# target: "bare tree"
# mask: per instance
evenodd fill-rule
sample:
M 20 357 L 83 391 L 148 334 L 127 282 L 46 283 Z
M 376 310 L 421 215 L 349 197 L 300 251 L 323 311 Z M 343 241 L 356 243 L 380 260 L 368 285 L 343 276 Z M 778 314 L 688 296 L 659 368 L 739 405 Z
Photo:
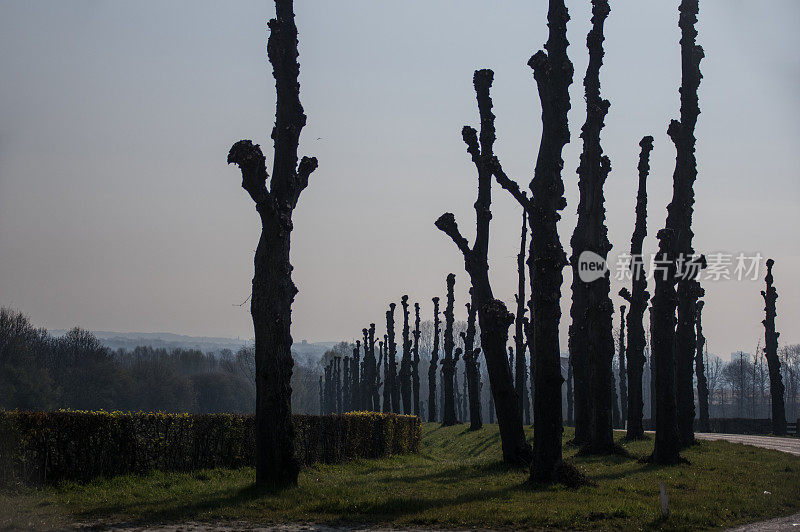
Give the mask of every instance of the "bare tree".
M 702 323 L 702 311 L 705 303 L 701 300 L 697 304 L 696 330 L 697 346 L 695 357 L 695 367 L 697 382 L 699 417 L 699 428 L 701 432 L 707 432 L 709 429 L 709 390 L 704 361 L 703 356 L 705 344 L 705 338 L 703 334 Z
M 515 328 L 514 338 L 515 346 L 515 384 L 520 411 L 526 414 L 525 418 L 530 419 L 530 411 L 528 394 L 526 382 L 527 370 L 525 355 L 526 348 L 525 323 L 526 300 L 525 295 L 525 269 L 527 226 L 526 214 L 523 209 L 520 250 L 517 256 L 518 286 L 518 292 L 515 296 L 516 301 Z
M 628 344 L 626 352 L 628 394 L 626 439 L 640 439 L 644 437 L 643 416 L 644 403 L 643 382 L 646 340 L 644 326 L 644 314 L 647 308 L 650 295 L 647 291 L 647 282 L 642 253 L 644 240 L 647 230 L 647 203 L 646 180 L 650 170 L 649 162 L 650 154 L 653 148 L 653 136 L 644 136 L 639 144 L 641 149 L 638 167 L 639 176 L 636 207 L 636 217 L 631 242 L 631 268 L 632 279 L 630 292 L 624 287 L 619 293 L 629 304 L 627 327 Z
M 493 80 L 493 72 L 489 70 L 477 70 L 474 75 L 473 81 L 476 92 L 481 122 L 479 137 L 475 129 L 465 126 L 462 130 L 462 137 L 476 167 L 478 175 L 478 197 L 475 203 L 476 219 L 476 238 L 472 248 L 461 234 L 453 213 L 445 213 L 436 222 L 436 226 L 451 238 L 463 255 L 466 270 L 470 277 L 473 290 L 473 305 L 477 308 L 482 348 L 485 355 L 491 390 L 497 410 L 503 456 L 504 461 L 509 464 L 524 465 L 530 462 L 531 450 L 525 438 L 512 376 L 505 358 L 505 348 L 508 338 L 508 328 L 513 320 L 504 303 L 493 296 L 488 274 L 488 249 L 491 214 L 491 190 L 492 168 L 496 161 L 493 151 L 495 136 L 494 118 L 489 91 Z
M 531 232 L 528 261 L 531 295 L 530 303 L 532 340 L 528 347 L 533 354 L 534 434 L 533 459 L 531 467 L 531 479 L 538 481 L 552 481 L 557 479 L 557 472 L 562 460 L 561 434 L 563 421 L 561 408 L 552 408 L 554 404 L 561 404 L 561 387 L 564 380 L 561 371 L 558 329 L 561 315 L 560 303 L 563 268 L 567 263 L 557 230 L 561 210 L 566 206 L 561 171 L 563 167 L 562 149 L 570 141 L 567 114 L 570 108 L 568 87 L 572 82 L 573 68 L 567 54 L 566 26 L 569 16 L 563 0 L 550 0 L 548 11 L 549 36 L 544 48 L 529 59 L 528 65 L 533 69 L 542 107 L 542 135 L 533 179 L 530 184 L 532 195 L 530 201 L 521 191 L 518 184 L 505 175 L 496 159 L 492 172 L 501 186 L 513 195 L 526 211 Z
M 419 353 L 419 342 L 421 333 L 420 328 L 420 308 L 419 303 L 414 303 L 415 315 L 415 327 L 413 333 L 413 356 L 411 369 L 412 385 L 412 402 L 414 415 L 421 416 L 420 405 L 420 390 L 419 367 L 420 360 Z
M 389 412 L 400 413 L 400 392 L 398 384 L 397 359 L 396 360 L 397 348 L 395 330 L 395 322 L 394 315 L 396 307 L 396 303 L 390 303 L 389 309 L 386 313 L 387 333 L 385 337 L 385 351 L 387 352 L 388 372 L 388 380 L 385 379 L 385 384 L 389 389 L 390 405 Z
M 464 346 L 465 378 L 467 383 L 469 400 L 470 424 L 470 430 L 476 430 L 482 427 L 481 399 L 480 395 L 481 385 L 481 381 L 478 356 L 480 352 L 480 348 L 474 348 L 474 344 L 476 331 L 475 325 L 477 312 L 475 308 L 471 303 L 467 303 L 467 326 L 466 331 L 461 333 Z M 473 291 L 470 288 L 470 300 Z
M 771 395 L 773 434 L 782 436 L 786 434 L 786 421 L 784 397 L 784 389 L 780 369 L 781 365 L 778 356 L 778 341 L 779 333 L 775 331 L 776 302 L 778 295 L 773 283 L 772 269 L 774 265 L 774 261 L 770 259 L 766 261 L 767 273 L 765 277 L 766 291 L 761 292 L 765 302 L 765 318 L 762 322 L 765 328 L 765 344 L 764 353 L 768 364 L 770 380 L 770 391 Z
M 455 410 L 455 393 L 457 392 L 454 382 L 457 362 L 462 349 L 456 349 L 454 354 L 454 336 L 453 332 L 454 318 L 454 295 L 455 275 L 451 272 L 446 279 L 446 305 L 444 313 L 445 317 L 444 344 L 444 357 L 441 362 L 442 368 L 444 399 L 443 408 L 444 406 L 442 426 L 450 426 L 458 423 Z
M 673 179 L 673 197 L 668 209 L 666 225 L 657 235 L 659 242 L 657 261 L 663 270 L 655 275 L 656 288 L 652 303 L 652 346 L 656 375 L 656 432 L 653 461 L 660 464 L 674 464 L 680 461 L 680 448 L 693 440 L 688 410 L 693 420 L 694 403 L 688 404 L 686 391 L 687 379 L 686 370 L 688 361 L 688 377 L 690 381 L 696 341 L 694 323 L 699 292 L 694 278 L 687 278 L 676 291 L 678 259 L 693 255 L 691 226 L 694 198 L 693 186 L 697 176 L 694 130 L 699 112 L 698 96 L 697 92 L 701 77 L 699 66 L 703 55 L 702 48 L 696 44 L 698 0 L 682 0 L 679 9 L 680 14 L 682 79 L 680 91 L 680 121 L 672 120 L 667 131 L 677 149 L 676 163 Z M 680 402 L 683 431 L 678 430 L 678 401 Z M 676 381 L 676 370 L 681 384 Z M 676 332 L 676 308 L 678 316 Z
M 436 384 L 436 377 L 438 366 L 438 357 L 440 329 L 439 306 L 439 297 L 432 298 L 434 306 L 434 319 L 433 346 L 428 373 L 428 377 L 429 397 L 428 402 L 429 414 L 428 421 L 435 422 L 437 419 Z
M 626 367 L 625 324 L 625 314 L 626 306 L 621 304 L 620 311 L 619 348 L 618 349 L 618 360 L 620 400 L 621 414 L 621 419 L 626 420 L 628 416 L 627 415 L 628 394 L 627 390 Z
M 256 484 L 281 487 L 296 485 L 300 465 L 295 455 L 294 434 L 291 415 L 291 377 L 294 364 L 291 353 L 291 305 L 298 290 L 292 282 L 289 256 L 292 214 L 301 193 L 307 186 L 310 174 L 317 168 L 317 159 L 305 157 L 298 163 L 299 136 L 307 120 L 299 98 L 299 75 L 297 29 L 295 24 L 292 0 L 276 0 L 276 18 L 269 21 L 268 58 L 273 67 L 277 95 L 275 124 L 272 135 L 275 147 L 272 174 L 268 188 L 266 162 L 260 147 L 247 139 L 233 144 L 226 162 L 238 164 L 242 174 L 242 185 L 254 201 L 262 222 L 262 230 L 254 261 L 255 270 L 252 287 L 251 307 L 255 336 L 256 372 Z
M 401 304 L 403 311 L 402 350 L 402 354 L 399 374 L 400 388 L 403 410 L 403 414 L 411 414 L 411 383 L 412 341 L 410 335 L 409 317 L 410 316 L 408 300 L 408 296 L 404 295 L 401 299 Z M 398 413 L 400 408 L 397 408 Z

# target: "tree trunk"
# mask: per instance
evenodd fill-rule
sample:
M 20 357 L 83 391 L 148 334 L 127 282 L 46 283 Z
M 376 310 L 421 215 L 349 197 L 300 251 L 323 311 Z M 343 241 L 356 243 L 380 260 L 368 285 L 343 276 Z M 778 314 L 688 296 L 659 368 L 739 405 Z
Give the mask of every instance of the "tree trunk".
M 379 347 L 381 351 L 381 357 L 383 364 L 383 390 L 382 395 L 383 397 L 382 412 L 386 413 L 392 411 L 391 383 L 393 380 L 390 376 L 390 371 L 391 367 L 388 358 L 388 336 L 384 334 L 384 339 L 383 343 L 379 343 Z M 387 320 L 389 315 L 387 310 Z
M 410 330 L 409 321 L 410 315 L 408 303 L 408 296 L 404 295 L 401 299 L 401 303 L 403 310 L 402 349 L 402 355 L 399 374 L 400 388 L 403 409 L 403 413 L 407 415 L 411 414 L 411 356 L 412 342 L 410 336 Z
M 446 277 L 447 292 L 446 307 L 444 313 L 445 318 L 444 343 L 444 357 L 441 363 L 443 380 L 444 394 L 443 426 L 450 426 L 458 423 L 455 410 L 455 393 L 454 380 L 456 368 L 456 364 L 460 350 L 458 350 L 454 357 L 454 339 L 453 335 L 454 317 L 454 295 L 455 275 L 451 273 Z
M 669 206 L 665 229 L 658 233 L 659 249 L 657 260 L 663 271 L 655 273 L 656 287 L 653 302 L 653 353 L 657 373 L 656 390 L 657 397 L 656 436 L 653 460 L 661 464 L 673 464 L 680 461 L 679 446 L 691 443 L 694 439 L 691 424 L 694 417 L 694 403 L 688 404 L 691 391 L 691 368 L 696 348 L 694 323 L 698 290 L 694 289 L 695 279 L 690 276 L 680 282 L 677 292 L 678 274 L 678 260 L 686 261 L 693 255 L 691 226 L 694 200 L 693 186 L 697 176 L 694 130 L 699 112 L 697 92 L 701 77 L 699 66 L 703 55 L 702 47 L 695 44 L 698 0 L 681 0 L 679 26 L 681 30 L 681 65 L 682 79 L 680 91 L 680 121 L 673 120 L 669 125 L 668 134 L 676 147 L 676 164 L 673 179 L 673 197 Z M 678 428 L 679 417 L 682 430 Z M 676 330 L 676 309 L 678 317 Z
M 705 345 L 705 339 L 702 329 L 702 310 L 705 303 L 701 300 L 697 304 L 696 332 L 697 338 L 697 349 L 695 357 L 695 366 L 697 381 L 699 416 L 699 428 L 701 432 L 709 432 L 709 397 L 708 382 L 706 376 L 703 354 Z
M 525 211 L 523 209 L 520 250 L 517 257 L 518 283 L 518 292 L 515 296 L 516 300 L 515 329 L 514 337 L 515 347 L 515 384 L 520 412 L 530 411 L 526 406 L 529 402 L 526 383 L 527 367 L 525 356 L 526 344 L 526 338 L 524 333 L 526 304 L 525 291 L 525 271 L 527 224 Z
M 394 315 L 396 307 L 396 303 L 390 303 L 389 309 L 386 313 L 387 333 L 385 348 L 388 352 L 387 358 L 388 380 L 385 379 L 385 386 L 389 387 L 390 408 L 388 412 L 400 413 L 400 392 L 398 384 L 397 360 L 396 358 L 397 350 Z
M 631 292 L 624 288 L 620 291 L 620 295 L 630 303 L 627 325 L 628 346 L 626 351 L 628 383 L 627 430 L 626 438 L 630 440 L 644 438 L 643 415 L 643 380 L 646 340 L 644 328 L 644 313 L 647 308 L 650 295 L 647 291 L 647 282 L 642 253 L 644 239 L 646 235 L 647 204 L 646 181 L 649 171 L 649 159 L 653 146 L 653 136 L 644 136 L 639 144 L 641 148 L 638 167 L 639 177 L 636 208 L 636 218 L 631 243 Z
M 428 419 L 429 422 L 434 422 L 438 420 L 437 413 L 436 386 L 437 372 L 439 364 L 438 352 L 439 348 L 440 323 L 439 312 L 439 297 L 432 298 L 434 306 L 434 323 L 433 346 L 430 363 L 428 371 L 428 386 L 429 390 L 428 405 L 429 414 Z
M 622 422 L 618 428 L 621 428 L 628 416 L 627 412 L 628 400 L 626 360 L 625 331 L 625 312 L 626 308 L 623 304 L 620 309 L 619 347 L 618 352 L 619 374 L 620 403 L 621 411 L 621 418 Z
M 350 383 L 351 397 L 351 410 L 357 411 L 363 409 L 361 399 L 360 373 L 359 371 L 361 358 L 360 353 L 361 342 L 357 339 L 356 346 L 353 350 L 353 357 L 351 367 Z M 366 343 L 366 333 L 364 339 Z M 361 332 L 367 332 L 365 330 Z
M 786 422 L 784 398 L 784 387 L 780 371 L 780 362 L 777 351 L 779 334 L 775 329 L 777 291 L 773 285 L 772 268 L 775 262 L 771 258 L 767 262 L 767 273 L 765 278 L 766 290 L 761 292 L 765 302 L 765 312 L 766 316 L 763 322 L 765 329 L 765 346 L 764 351 L 768 365 L 770 380 L 770 388 L 772 408 L 772 416 L 773 434 L 780 436 L 786 435 Z
M 256 383 L 256 484 L 279 487 L 296 485 L 300 465 L 295 455 L 294 436 L 291 414 L 291 377 L 293 369 L 291 350 L 291 305 L 297 292 L 291 278 L 292 267 L 289 258 L 292 213 L 302 191 L 307 186 L 309 176 L 317 167 L 317 159 L 303 157 L 298 166 L 299 135 L 307 120 L 299 99 L 297 35 L 292 0 L 276 0 L 276 18 L 269 21 L 268 55 L 276 82 L 276 120 L 272 135 L 275 146 L 272 177 L 268 190 L 266 162 L 259 146 L 246 139 L 232 145 L 227 161 L 238 165 L 242 174 L 242 185 L 254 201 L 262 223 L 261 237 L 255 254 L 251 306 L 255 337 Z
M 581 409 L 585 408 L 588 399 L 591 418 L 588 442 L 583 442 L 586 453 L 605 454 L 614 451 L 613 430 L 613 415 L 619 416 L 612 362 L 615 350 L 612 329 L 613 306 L 609 296 L 610 286 L 609 272 L 594 280 L 583 280 L 580 269 L 586 262 L 586 252 L 605 260 L 611 248 L 605 223 L 603 187 L 610 170 L 610 159 L 602 153 L 600 135 L 610 103 L 600 97 L 599 75 L 603 57 L 603 26 L 610 10 L 607 0 L 592 0 L 592 27 L 587 37 L 587 46 L 589 50 L 589 62 L 584 80 L 585 95 L 587 108 L 586 121 L 582 129 L 583 151 L 578 171 L 580 196 L 578 210 L 578 221 L 572 237 L 573 303 L 571 314 L 578 326 L 571 329 L 571 345 L 577 345 L 578 360 L 573 360 L 576 376 L 579 366 L 588 362 L 588 398 L 581 395 Z M 581 381 L 586 379 L 585 369 L 581 369 Z M 584 411 L 580 421 L 585 423 Z
M 491 110 L 492 104 L 489 92 L 493 79 L 493 72 L 489 70 L 478 70 L 473 77 L 481 120 L 480 137 L 473 128 L 466 126 L 462 129 L 462 136 L 478 172 L 478 197 L 475 205 L 477 230 L 475 242 L 472 248 L 460 233 L 453 213 L 445 213 L 436 222 L 436 226 L 452 239 L 464 256 L 465 268 L 471 279 L 473 290 L 473 304 L 477 307 L 478 319 L 481 332 L 481 344 L 486 360 L 492 396 L 496 405 L 504 462 L 515 465 L 523 465 L 530 462 L 531 450 L 526 440 L 512 376 L 505 358 L 505 348 L 508 338 L 508 328 L 513 320 L 504 303 L 494 298 L 488 276 L 488 254 L 489 228 L 491 217 L 491 190 L 492 168 L 497 161 L 492 151 L 495 138 L 494 117 Z
M 549 37 L 544 51 L 538 51 L 527 63 L 533 69 L 542 107 L 542 135 L 533 179 L 529 185 L 533 197 L 529 200 L 516 183 L 506 177 L 496 159 L 492 168 L 493 174 L 503 188 L 510 192 L 526 210 L 531 231 L 531 238 L 528 264 L 531 287 L 531 337 L 534 341 L 527 346 L 534 355 L 532 363 L 534 406 L 534 440 L 531 479 L 535 481 L 555 481 L 562 458 L 561 440 L 562 426 L 562 410 L 552 405 L 561 405 L 561 387 L 564 379 L 561 373 L 559 335 L 561 286 L 563 281 L 562 269 L 567 263 L 557 230 L 561 210 L 565 207 L 564 188 L 561 172 L 564 163 L 561 155 L 564 145 L 570 141 L 567 114 L 570 108 L 568 85 L 572 84 L 573 67 L 567 55 L 566 26 L 569 16 L 563 0 L 550 0 L 548 12 Z
M 467 323 L 466 332 L 461 334 L 464 345 L 464 356 L 466 380 L 468 389 L 470 426 L 470 430 L 476 430 L 482 428 L 481 400 L 480 393 L 481 387 L 478 357 L 480 349 L 474 349 L 474 341 L 476 332 L 475 323 L 476 325 L 477 312 L 475 308 L 471 303 L 467 303 Z M 470 299 L 472 299 L 472 291 L 470 288 Z
M 573 371 L 571 359 L 568 363 L 567 380 L 566 384 L 567 386 L 566 392 L 567 394 L 567 419 L 566 426 L 573 426 L 574 424 L 573 409 L 574 405 L 573 384 Z
M 412 385 L 412 395 L 413 415 L 421 416 L 420 403 L 420 390 L 419 367 L 420 358 L 419 355 L 419 341 L 421 333 L 420 328 L 420 308 L 419 303 L 414 303 L 415 313 L 415 328 L 413 334 L 413 355 L 411 371 Z

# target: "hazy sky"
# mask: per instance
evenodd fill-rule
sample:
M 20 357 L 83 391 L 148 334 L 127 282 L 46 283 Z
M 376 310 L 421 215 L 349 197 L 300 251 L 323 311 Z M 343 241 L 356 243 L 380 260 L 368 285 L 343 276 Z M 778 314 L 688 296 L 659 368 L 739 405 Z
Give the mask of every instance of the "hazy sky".
M 245 137 L 260 143 L 271 162 L 275 86 L 265 54 L 266 22 L 275 13 L 271 2 L 1 1 L 0 15 L 0 305 L 21 309 L 39 326 L 252 337 L 248 305 L 237 307 L 248 296 L 260 224 L 236 167 L 225 165 L 230 144 Z M 456 272 L 460 318 L 468 281 L 459 251 L 432 223 L 444 211 L 454 212 L 465 235 L 474 235 L 475 171 L 459 135 L 463 124 L 479 125 L 471 75 L 476 68 L 493 68 L 497 140 L 495 149 L 509 175 L 526 184 L 530 180 L 541 133 L 539 100 L 527 60 L 546 40 L 546 2 L 412 1 L 296 1 L 300 38 L 301 96 L 308 118 L 300 153 L 319 157 L 319 166 L 295 210 L 292 255 L 299 292 L 293 308 L 294 339 L 333 340 L 354 338 L 372 320 L 382 326 L 386 305 L 406 293 L 422 304 L 425 319 L 432 317 L 431 296 L 444 294 L 446 273 Z M 795 1 L 701 0 L 699 40 L 705 50 L 698 125 L 695 248 L 702 252 L 757 253 L 774 258 L 781 342 L 800 342 L 800 237 L 800 54 L 800 3 Z M 665 132 L 670 119 L 678 117 L 680 72 L 676 0 L 614 1 L 606 27 L 606 57 L 601 76 L 603 95 L 612 102 L 601 142 L 614 167 L 605 187 L 612 254 L 628 251 L 634 219 L 639 138 L 648 133 L 656 137 L 649 186 L 648 252 L 655 248 L 654 232 L 664 224 L 676 153 Z M 707 282 L 704 324 L 710 350 L 726 357 L 736 348 L 752 352 L 763 333 L 762 281 Z M 590 2 L 570 0 L 569 53 L 576 70 L 564 175 L 568 204 L 558 230 L 566 248 L 575 223 L 579 131 L 586 113 L 582 96 Z M 513 303 L 521 213 L 514 201 L 495 185 L 490 257 L 495 295 Z M 565 268 L 561 350 L 566 350 L 571 274 Z

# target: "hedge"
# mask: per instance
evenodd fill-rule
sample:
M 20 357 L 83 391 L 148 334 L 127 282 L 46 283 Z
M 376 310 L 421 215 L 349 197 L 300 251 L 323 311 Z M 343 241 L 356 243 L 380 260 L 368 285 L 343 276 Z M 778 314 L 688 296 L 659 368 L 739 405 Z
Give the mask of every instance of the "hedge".
M 85 481 L 95 477 L 147 472 L 151 470 L 186 471 L 218 467 L 233 468 L 251 466 L 255 464 L 254 416 L 229 414 L 182 414 L 58 411 L 49 413 L 37 412 L 0 411 L 0 485 L 23 483 L 49 483 L 65 480 Z M 293 415 L 297 456 L 302 465 L 341 462 L 356 458 L 374 458 L 419 452 L 421 427 L 419 417 L 369 412 L 357 412 L 324 416 Z

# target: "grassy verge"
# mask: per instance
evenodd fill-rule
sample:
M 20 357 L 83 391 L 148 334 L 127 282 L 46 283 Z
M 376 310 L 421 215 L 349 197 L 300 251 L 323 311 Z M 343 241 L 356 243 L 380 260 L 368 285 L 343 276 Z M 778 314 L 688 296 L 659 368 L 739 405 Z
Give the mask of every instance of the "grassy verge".
M 471 433 L 464 425 L 447 428 L 424 424 L 421 454 L 309 468 L 301 473 L 299 487 L 276 494 L 253 489 L 253 469 L 211 470 L 194 473 L 162 473 L 101 479 L 84 485 L 69 483 L 43 489 L 0 494 L 0 527 L 58 526 L 76 522 L 160 522 L 242 520 L 257 522 L 310 522 L 374 524 L 433 527 L 594 528 L 648 529 L 653 528 L 713 528 L 788 514 L 800 510 L 800 457 L 719 441 L 705 441 L 683 453 L 691 464 L 672 467 L 657 467 L 626 457 L 575 457 L 576 448 L 565 446 L 565 455 L 597 484 L 576 489 L 527 485 L 525 472 L 506 468 L 500 463 L 499 440 L 496 424 Z M 672 513 L 667 521 L 660 517 L 658 493 L 660 481 L 666 485 Z M 651 451 L 652 441 L 621 443 L 633 457 L 643 457 Z

